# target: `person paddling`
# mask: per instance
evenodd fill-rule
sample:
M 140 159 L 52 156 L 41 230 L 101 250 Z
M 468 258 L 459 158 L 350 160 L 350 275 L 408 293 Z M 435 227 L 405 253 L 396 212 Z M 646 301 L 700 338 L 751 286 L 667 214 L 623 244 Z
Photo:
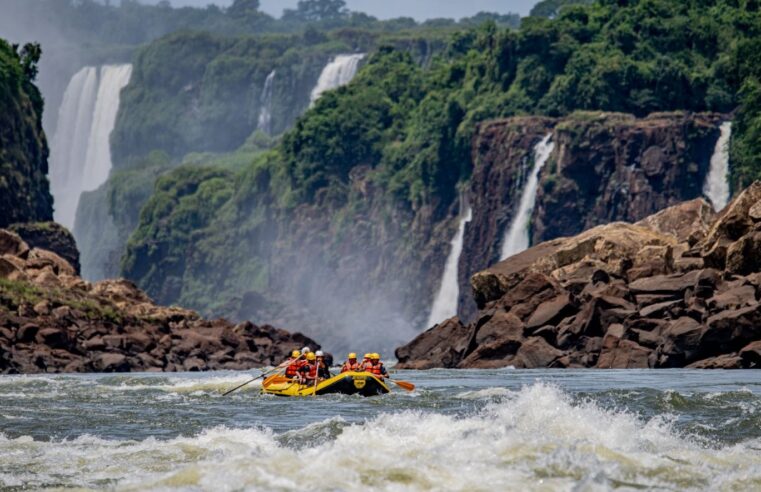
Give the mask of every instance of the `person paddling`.
M 291 352 L 291 357 L 288 361 L 288 365 L 285 372 L 285 377 L 293 378 L 297 377 L 298 373 L 298 369 L 306 363 L 303 356 L 299 350 L 295 350 Z
M 384 365 L 380 360 L 380 354 L 376 353 L 372 353 L 370 356 L 370 361 L 371 363 L 367 370 L 377 377 L 382 379 L 388 377 L 388 373 Z
M 342 365 L 341 372 L 360 371 L 360 364 L 357 360 L 357 354 L 353 352 L 348 354 L 347 361 Z
M 312 385 L 318 377 L 318 366 L 314 352 L 307 352 L 305 357 L 306 361 L 302 366 L 297 369 L 297 374 L 300 384 L 305 385 Z
M 326 362 L 325 360 L 325 356 L 322 350 L 318 350 L 315 354 L 316 358 L 316 362 L 318 366 L 318 377 L 321 379 L 328 379 L 332 377 Z
M 359 365 L 359 371 L 362 372 L 368 371 L 369 368 L 371 364 L 371 360 L 370 359 L 371 353 L 365 353 L 362 361 Z

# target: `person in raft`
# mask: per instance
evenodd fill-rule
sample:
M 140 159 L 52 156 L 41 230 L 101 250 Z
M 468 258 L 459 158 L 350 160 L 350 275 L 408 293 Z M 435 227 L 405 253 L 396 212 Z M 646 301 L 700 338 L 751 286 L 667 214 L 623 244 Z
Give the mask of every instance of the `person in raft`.
M 371 364 L 371 362 L 370 358 L 372 354 L 370 353 L 365 353 L 362 361 L 359 365 L 358 371 L 362 372 L 367 371 Z
M 328 379 L 332 376 L 329 370 L 328 364 L 327 364 L 324 352 L 321 350 L 319 350 L 315 353 L 316 357 L 316 361 L 318 365 L 318 374 L 321 380 L 324 379 Z
M 298 373 L 298 369 L 305 364 L 306 364 L 306 360 L 299 350 L 294 350 L 291 354 L 291 358 L 286 361 L 287 365 L 285 372 L 285 376 L 291 378 L 297 377 Z
M 324 362 L 324 354 L 320 351 L 315 352 L 308 352 L 306 355 L 306 364 L 305 364 L 299 368 L 297 373 L 300 384 L 307 385 L 311 385 L 315 384 L 315 380 L 319 381 L 332 377 Z
M 357 360 L 357 354 L 352 352 L 348 354 L 347 361 L 343 364 L 341 369 L 341 373 L 353 371 L 355 372 L 360 370 L 360 364 Z
M 388 373 L 384 365 L 380 360 L 380 354 L 376 353 L 372 353 L 370 356 L 370 364 L 365 370 L 373 374 L 381 379 L 388 377 Z

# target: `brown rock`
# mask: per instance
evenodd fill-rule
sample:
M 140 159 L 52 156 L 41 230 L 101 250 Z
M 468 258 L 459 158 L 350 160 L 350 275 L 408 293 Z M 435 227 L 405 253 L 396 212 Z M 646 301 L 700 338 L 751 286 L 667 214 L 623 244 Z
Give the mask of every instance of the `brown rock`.
M 94 365 L 99 372 L 130 372 L 130 365 L 127 359 L 124 355 L 115 353 L 105 353 L 107 354 L 102 354 L 95 360 Z
M 553 325 L 565 318 L 574 314 L 577 310 L 571 297 L 567 294 L 562 294 L 552 299 L 541 303 L 527 321 L 526 326 L 527 329 L 538 328 L 547 325 Z
M 21 343 L 28 343 L 34 341 L 39 331 L 39 326 L 35 324 L 31 323 L 27 323 L 22 326 L 17 330 L 16 335 L 16 340 Z
M 69 346 L 69 339 L 66 330 L 55 328 L 44 328 L 37 333 L 36 338 L 37 342 L 52 348 L 65 348 Z
M 0 256 L 6 254 L 18 257 L 25 257 L 29 251 L 29 246 L 22 240 L 20 236 L 10 231 L 4 229 L 0 229 Z
M 729 289 L 714 296 L 707 301 L 708 306 L 713 312 L 739 308 L 749 306 L 756 302 L 756 290 L 754 286 L 750 285 L 741 285 Z
M 192 357 L 187 359 L 183 362 L 183 366 L 186 371 L 195 372 L 208 370 L 205 362 L 199 358 Z
M 726 270 L 732 273 L 743 275 L 747 275 L 761 270 L 761 232 L 750 232 L 742 237 L 727 248 L 726 257 Z
M 687 368 L 700 369 L 738 369 L 742 367 L 743 361 L 741 357 L 735 354 L 726 354 L 715 357 L 711 357 L 701 360 L 700 360 L 688 365 Z
M 530 337 L 521 345 L 516 355 L 516 367 L 532 368 L 547 367 L 551 365 L 553 361 L 560 358 L 563 354 L 563 352 L 550 345 L 544 338 L 538 337 Z
M 693 319 L 688 317 L 682 317 L 669 324 L 663 332 L 664 342 L 661 351 L 669 357 L 668 367 L 683 367 L 686 362 L 693 360 L 697 353 L 703 331 L 703 327 L 700 323 Z
M 750 368 L 756 368 L 761 367 L 761 340 L 752 342 L 740 350 L 739 354 L 743 362 L 743 367 Z
M 425 369 L 437 367 L 454 367 L 459 363 L 468 347 L 471 336 L 471 330 L 465 326 L 455 317 L 433 327 L 419 335 L 408 344 L 396 349 L 395 354 L 399 362 L 396 367 L 403 369 Z M 234 358 L 239 361 L 239 353 Z
M 76 275 L 76 269 L 65 260 L 56 254 L 50 251 L 37 248 L 33 248 L 29 253 L 27 261 L 28 268 L 34 268 L 41 269 L 47 266 L 51 267 L 55 275 L 67 274 L 72 276 Z
M 687 241 L 691 235 L 705 235 L 715 219 L 715 214 L 711 205 L 703 197 L 669 207 L 636 223 L 636 224 L 660 233 L 674 236 L 680 242 Z

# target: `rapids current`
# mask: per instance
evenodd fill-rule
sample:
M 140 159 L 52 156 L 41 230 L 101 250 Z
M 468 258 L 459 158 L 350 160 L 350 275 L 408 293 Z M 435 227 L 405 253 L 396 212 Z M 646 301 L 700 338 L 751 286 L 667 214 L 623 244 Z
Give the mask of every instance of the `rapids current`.
M 761 490 L 761 371 L 601 371 L 549 370 L 521 371 L 507 370 L 466 370 L 400 371 L 394 376 L 418 384 L 413 394 L 399 390 L 376 398 L 337 396 L 297 399 L 260 396 L 256 383 L 225 398 L 222 393 L 258 373 L 227 373 L 7 376 L 0 378 L 0 489 L 219 490 L 432 490 Z

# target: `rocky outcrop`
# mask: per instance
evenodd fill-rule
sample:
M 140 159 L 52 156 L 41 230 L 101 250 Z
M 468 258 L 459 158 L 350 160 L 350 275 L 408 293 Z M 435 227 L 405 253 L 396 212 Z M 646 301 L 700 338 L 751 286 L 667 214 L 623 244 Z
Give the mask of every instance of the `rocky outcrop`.
M 459 263 L 460 301 L 459 314 L 462 319 L 471 320 L 477 308 L 469 295 L 469 279 L 475 273 L 498 261 L 504 233 L 513 220 L 523 187 L 532 168 L 534 146 L 550 131 L 555 146 L 541 173 L 531 225 L 532 244 L 579 233 L 595 226 L 617 221 L 635 222 L 665 208 L 700 196 L 723 116 L 715 114 L 656 113 L 644 119 L 617 113 L 577 113 L 559 120 L 534 117 L 519 117 L 480 124 L 472 149 L 474 168 L 469 192 L 474 218 L 466 227 L 464 252 Z
M 185 309 L 157 306 L 131 282 L 122 279 L 88 283 L 77 276 L 74 267 L 56 253 L 31 246 L 11 231 L 0 229 L 0 373 L 163 371 L 200 371 L 214 369 L 244 369 L 281 362 L 292 349 L 306 345 L 316 346 L 314 341 L 298 333 L 294 334 L 268 326 L 257 326 L 249 322 L 233 324 L 223 319 L 205 321 L 197 313 Z
M 0 38 L 0 228 L 19 222 L 52 220 L 53 202 L 47 177 L 48 167 L 48 146 L 42 126 L 43 99 L 33 81 L 36 74 L 36 51 L 40 48 L 30 44 L 20 50 Z
M 33 248 L 37 248 L 50 251 L 55 253 L 69 263 L 74 269 L 78 276 L 80 272 L 80 256 L 75 239 L 69 230 L 55 222 L 41 222 L 39 223 L 27 223 L 15 224 L 9 227 L 9 230 L 19 235 L 23 241 Z
M 577 236 L 544 242 L 471 277 L 472 291 L 479 309 L 475 322 L 465 325 L 457 317 L 430 329 L 396 352 L 401 367 L 565 367 L 640 368 L 683 367 L 718 368 L 761 367 L 761 219 L 756 212 L 761 206 L 761 182 L 755 183 L 739 195 L 717 216 L 706 201 L 699 199 L 673 206 L 634 224 L 617 222 L 593 228 Z

